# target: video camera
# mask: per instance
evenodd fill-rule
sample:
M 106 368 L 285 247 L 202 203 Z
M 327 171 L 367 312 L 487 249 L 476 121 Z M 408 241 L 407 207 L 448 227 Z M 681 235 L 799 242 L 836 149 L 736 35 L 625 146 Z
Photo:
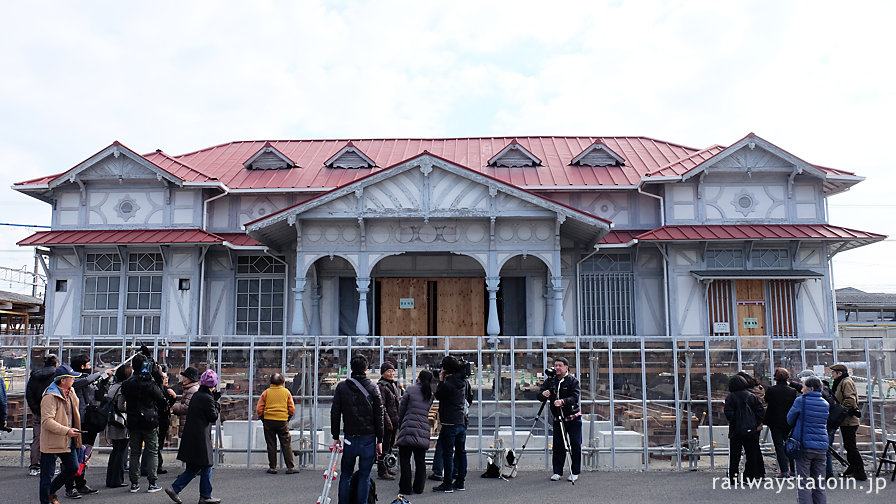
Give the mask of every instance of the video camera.
M 457 363 L 457 368 L 452 370 L 445 368 L 446 375 L 447 374 L 461 373 L 464 378 L 470 377 L 472 373 L 472 363 L 460 357 L 458 358 L 453 358 Z M 439 367 L 434 368 L 433 373 L 437 376 L 442 370 L 442 368 L 446 360 L 450 356 L 446 356 L 441 362 Z
M 544 372 L 545 376 L 548 378 L 552 378 L 556 376 L 556 370 L 552 368 L 546 368 Z

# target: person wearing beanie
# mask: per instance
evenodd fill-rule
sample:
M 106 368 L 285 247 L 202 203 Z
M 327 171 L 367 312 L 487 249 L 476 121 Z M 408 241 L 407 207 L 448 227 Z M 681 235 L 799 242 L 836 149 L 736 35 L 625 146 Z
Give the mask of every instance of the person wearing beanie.
M 838 363 L 830 367 L 833 378 L 832 392 L 837 402 L 844 407 L 847 413 L 840 425 L 841 436 L 847 456 L 848 468 L 840 475 L 844 477 L 852 477 L 859 481 L 867 480 L 864 464 L 856 443 L 856 436 L 860 421 L 860 413 L 858 409 L 858 397 L 855 384 L 848 374 L 848 368 L 843 364 Z
M 178 438 L 182 438 L 185 423 L 190 401 L 193 396 L 200 386 L 199 382 L 200 374 L 197 368 L 191 366 L 183 370 L 180 374 L 182 378 L 181 381 L 183 392 L 180 399 L 172 406 L 172 413 L 178 416 Z
M 58 357 L 54 354 L 48 354 L 43 360 L 43 366 L 33 370 L 26 385 L 26 401 L 31 414 L 32 440 L 30 447 L 30 453 L 29 476 L 40 476 L 40 460 L 41 456 L 40 447 L 41 422 L 40 405 L 44 391 L 53 381 L 55 370 L 58 364 Z
M 179 494 L 198 474 L 200 478 L 199 493 L 199 504 L 218 504 L 222 500 L 212 497 L 212 489 L 211 474 L 214 463 L 213 444 L 211 436 L 211 428 L 218 418 L 220 410 L 215 389 L 218 383 L 218 378 L 215 371 L 208 369 L 199 378 L 199 388 L 191 398 L 182 437 L 176 458 L 185 463 L 186 468 L 165 491 L 171 500 L 177 504 L 183 504 Z
M 277 446 L 278 439 L 286 467 L 286 474 L 294 474 L 300 472 L 295 468 L 288 422 L 295 413 L 295 407 L 292 395 L 289 390 L 284 387 L 285 379 L 281 373 L 274 373 L 270 379 L 270 387 L 262 393 L 256 407 L 257 416 L 262 420 L 269 464 L 268 473 L 274 474 L 278 473 Z
M 377 460 L 378 478 L 385 480 L 395 480 L 395 473 L 387 467 L 384 461 L 384 456 L 392 451 L 399 422 L 398 407 L 401 394 L 395 378 L 395 368 L 391 361 L 384 361 L 380 367 L 381 377 L 377 384 L 382 398 L 385 415 L 384 420 L 383 454 Z
M 72 388 L 74 380 L 81 375 L 65 365 L 60 365 L 55 369 L 53 382 L 48 386 L 43 394 L 40 405 L 41 410 L 42 434 L 40 444 L 41 457 L 40 468 L 39 500 L 41 504 L 59 504 L 56 492 L 73 478 L 78 468 L 76 450 L 81 449 L 81 424 L 78 399 Z M 55 466 L 57 457 L 61 463 L 61 472 L 54 479 Z

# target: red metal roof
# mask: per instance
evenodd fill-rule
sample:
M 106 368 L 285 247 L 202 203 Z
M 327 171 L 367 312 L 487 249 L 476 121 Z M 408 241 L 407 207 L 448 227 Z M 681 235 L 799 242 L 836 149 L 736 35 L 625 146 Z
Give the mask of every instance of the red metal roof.
M 155 230 L 70 230 L 40 231 L 16 243 L 23 246 L 58 245 L 104 244 L 217 244 L 223 243 L 224 239 L 220 236 L 197 229 L 159 229 Z
M 612 245 L 627 244 L 633 242 L 637 236 L 646 232 L 645 230 L 612 230 L 599 241 L 599 245 Z
M 854 240 L 869 241 L 877 241 L 885 239 L 885 235 L 861 231 L 825 224 L 805 224 L 801 225 L 787 224 L 740 224 L 738 225 L 667 225 L 642 234 L 637 236 L 638 241 L 703 241 L 726 240 L 789 240 L 793 239 L 831 241 L 850 241 Z
M 300 140 L 270 141 L 271 145 L 298 164 L 299 168 L 279 170 L 246 170 L 242 164 L 258 151 L 267 141 L 233 142 L 174 157 L 178 161 L 207 176 L 216 178 L 232 189 L 301 188 L 330 188 L 342 186 L 377 171 L 404 161 L 426 151 L 457 164 L 520 187 L 619 186 L 637 186 L 642 176 L 694 153 L 697 149 L 643 137 L 489 137 L 485 138 L 411 139 L 377 139 L 351 140 L 353 145 L 377 164 L 375 168 L 342 169 L 324 167 L 325 162 L 346 146 L 349 140 Z M 543 166 L 507 168 L 486 166 L 489 159 L 515 140 L 543 162 Z M 625 166 L 569 166 L 572 159 L 596 142 L 602 143 L 626 160 Z
M 216 235 L 235 246 L 264 246 L 263 244 L 243 233 L 216 233 Z

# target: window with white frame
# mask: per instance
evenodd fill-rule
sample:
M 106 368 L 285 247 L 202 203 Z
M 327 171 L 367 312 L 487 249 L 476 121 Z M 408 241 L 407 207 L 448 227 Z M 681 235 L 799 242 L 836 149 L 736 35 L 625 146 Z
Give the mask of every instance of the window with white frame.
M 117 253 L 92 253 L 86 255 L 85 266 L 81 330 L 82 334 L 95 335 L 109 335 L 116 334 L 117 330 L 119 300 L 121 261 Z
M 83 297 L 81 333 L 92 335 L 112 335 L 118 333 L 118 310 L 123 307 L 124 317 L 124 333 L 129 334 L 161 334 L 162 283 L 163 261 L 161 253 L 129 253 L 124 277 L 122 277 L 122 262 L 118 253 L 90 253 L 86 255 L 84 280 L 85 284 Z M 122 297 L 122 278 L 124 278 L 125 291 Z
M 754 248 L 751 252 L 751 265 L 753 269 L 782 269 L 791 267 L 790 253 L 788 249 L 784 248 Z
M 631 254 L 626 252 L 596 254 L 581 264 L 580 270 L 582 318 L 583 334 L 590 335 L 633 335 L 635 331 L 634 316 L 634 275 Z
M 126 285 L 127 285 L 125 312 L 125 334 L 160 334 L 162 295 L 162 274 L 164 265 L 161 253 L 135 253 L 129 255 Z
M 705 254 L 706 269 L 745 269 L 744 253 L 743 249 L 708 249 Z
M 235 333 L 242 335 L 277 335 L 283 333 L 284 301 L 284 293 L 286 266 L 282 261 L 269 256 L 242 256 L 237 258 L 236 279 L 236 310 Z

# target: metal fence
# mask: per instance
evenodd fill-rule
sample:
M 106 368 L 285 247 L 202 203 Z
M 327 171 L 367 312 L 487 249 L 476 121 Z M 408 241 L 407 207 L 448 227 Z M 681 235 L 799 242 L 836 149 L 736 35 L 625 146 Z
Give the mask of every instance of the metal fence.
M 583 465 L 590 470 L 725 468 L 728 460 L 727 423 L 723 410 L 729 376 L 743 369 L 769 386 L 776 366 L 788 369 L 793 375 L 806 368 L 823 375 L 836 362 L 847 362 L 857 386 L 863 414 L 858 435 L 860 449 L 873 458 L 881 450 L 896 410 L 896 350 L 890 339 L 810 340 L 740 337 L 665 338 L 661 337 L 503 337 L 493 342 L 480 337 L 331 337 L 259 336 L 115 337 L 101 336 L 53 337 L 37 336 L 0 336 L 1 373 L 8 389 L 11 433 L 3 435 L 0 447 L 5 452 L 19 452 L 19 463 L 25 465 L 30 438 L 29 413 L 23 396 L 28 375 L 47 353 L 56 353 L 64 364 L 77 354 L 89 354 L 96 368 L 118 365 L 145 344 L 153 351 L 156 361 L 166 366 L 172 385 L 186 366 L 215 369 L 221 378 L 222 416 L 214 434 L 220 463 L 249 466 L 266 464 L 267 459 L 260 421 L 255 418 L 254 405 L 274 372 L 283 372 L 296 404 L 296 414 L 290 422 L 294 450 L 305 467 L 325 464 L 330 436 L 329 410 L 335 385 L 346 377 L 350 355 L 363 352 L 371 363 L 370 377 L 377 380 L 379 364 L 388 358 L 396 364 L 398 381 L 407 388 L 421 369 L 435 369 L 447 352 L 471 362 L 474 397 L 466 445 L 471 464 L 482 468 L 495 447 L 519 449 L 531 429 L 534 436 L 527 446 L 526 465 L 549 467 L 551 443 L 549 417 L 536 418 L 539 404 L 536 398 L 544 370 L 557 355 L 566 356 L 582 385 L 583 437 Z M 175 418 L 165 446 L 174 451 L 178 442 Z M 763 449 L 772 452 L 771 437 L 763 432 Z M 97 443 L 101 450 L 108 444 L 101 436 Z

